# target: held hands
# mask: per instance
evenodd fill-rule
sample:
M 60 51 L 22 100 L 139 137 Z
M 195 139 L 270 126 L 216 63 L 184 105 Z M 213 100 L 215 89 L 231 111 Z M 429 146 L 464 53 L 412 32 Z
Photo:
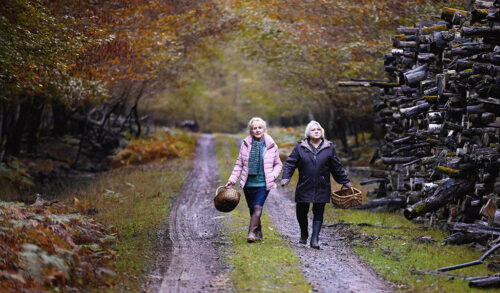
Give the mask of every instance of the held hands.
M 228 189 L 232 188 L 233 183 L 232 183 L 228 181 L 225 186 L 226 189 Z
M 348 188 L 352 188 L 351 183 L 349 182 L 342 185 L 346 187 Z
M 290 180 L 288 179 L 282 179 L 281 182 L 281 186 L 283 187 L 288 184 Z

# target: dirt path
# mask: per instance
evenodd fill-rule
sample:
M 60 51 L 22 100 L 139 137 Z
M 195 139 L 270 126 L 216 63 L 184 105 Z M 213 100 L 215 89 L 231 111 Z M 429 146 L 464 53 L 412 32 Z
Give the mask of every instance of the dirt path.
M 322 292 L 392 292 L 391 285 L 386 282 L 376 275 L 373 269 L 362 263 L 352 251 L 345 244 L 338 236 L 333 228 L 323 227 L 320 234 L 321 250 L 311 249 L 308 245 L 298 244 L 300 232 L 295 216 L 295 203 L 291 200 L 292 196 L 290 189 L 279 188 L 271 191 L 265 205 L 265 210 L 270 216 L 279 232 L 286 239 L 302 261 L 304 275 L 313 287 L 315 291 Z
M 215 158 L 215 140 L 213 136 L 204 135 L 199 138 L 195 161 L 193 169 L 187 178 L 180 193 L 172 203 L 166 225 L 158 234 L 157 258 L 152 273 L 147 277 L 148 281 L 144 286 L 144 290 L 150 292 L 223 292 L 232 287 L 223 276 L 227 270 L 219 260 L 220 237 L 220 225 L 217 221 L 217 212 L 213 207 L 213 193 L 215 189 L 218 177 L 217 166 Z
M 213 195 L 218 179 L 214 137 L 204 134 L 199 140 L 193 169 L 187 178 L 180 193 L 172 203 L 165 227 L 158 232 L 156 261 L 143 289 L 147 292 L 225 292 L 232 291 L 232 285 L 226 276 L 229 269 L 220 261 L 222 248 L 226 243 L 221 228 L 220 214 L 213 207 Z M 295 217 L 295 208 L 290 189 L 279 189 L 271 191 L 264 209 L 270 216 L 278 230 L 302 261 L 304 275 L 316 291 L 323 292 L 391 292 L 391 286 L 376 275 L 372 269 L 362 263 L 337 235 L 333 228 L 323 227 L 320 237 L 321 250 L 310 249 L 307 245 L 298 244 L 299 232 Z

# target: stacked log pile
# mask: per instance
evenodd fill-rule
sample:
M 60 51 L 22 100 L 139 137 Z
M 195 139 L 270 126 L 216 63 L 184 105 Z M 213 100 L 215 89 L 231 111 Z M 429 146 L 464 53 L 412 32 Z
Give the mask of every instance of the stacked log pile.
M 352 81 L 342 85 L 348 86 L 369 84 L 380 88 L 379 100 L 374 107 L 378 114 L 378 122 L 384 125 L 386 131 L 384 143 L 377 152 L 378 159 L 386 165 L 389 174 L 385 180 L 369 180 L 365 183 L 380 183 L 384 191 L 377 194 L 385 197 L 387 205 L 395 198 L 400 202 L 403 195 L 406 201 L 402 206 L 406 218 L 426 220 L 434 223 L 447 223 L 451 230 L 461 233 L 470 233 L 454 224 L 458 222 L 476 224 L 487 227 L 500 226 L 500 184 L 499 177 L 500 157 L 499 153 L 500 103 L 500 1 L 476 1 L 473 10 L 467 11 L 449 8 L 444 8 L 441 19 L 436 21 L 423 21 L 412 27 L 401 27 L 393 38 L 393 51 L 383 57 L 388 81 Z M 374 204 L 360 206 L 371 208 Z

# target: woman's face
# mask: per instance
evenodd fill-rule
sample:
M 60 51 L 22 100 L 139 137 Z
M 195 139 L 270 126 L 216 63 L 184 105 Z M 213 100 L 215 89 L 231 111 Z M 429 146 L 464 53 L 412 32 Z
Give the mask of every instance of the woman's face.
M 260 140 L 264 135 L 265 129 L 263 125 L 264 124 L 258 123 L 254 123 L 252 126 L 251 133 L 254 138 L 258 140 Z
M 320 125 L 312 124 L 309 130 L 309 134 L 308 134 L 311 139 L 320 139 L 322 135 L 322 132 L 320 127 L 318 126 Z

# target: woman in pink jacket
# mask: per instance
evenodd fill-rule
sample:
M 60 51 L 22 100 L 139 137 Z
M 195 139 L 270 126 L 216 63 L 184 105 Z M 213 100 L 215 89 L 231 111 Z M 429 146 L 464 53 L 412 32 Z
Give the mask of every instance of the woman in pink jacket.
M 249 121 L 248 126 L 250 135 L 243 140 L 237 160 L 231 175 L 225 187 L 230 188 L 235 184 L 238 178 L 241 174 L 240 184 L 243 189 L 251 217 L 250 222 L 247 240 L 249 242 L 254 242 L 262 239 L 262 229 L 260 219 L 264 203 L 271 188 L 277 187 L 276 181 L 280 174 L 282 166 L 279 156 L 278 147 L 270 136 L 266 132 L 266 122 L 260 118 L 254 117 Z

